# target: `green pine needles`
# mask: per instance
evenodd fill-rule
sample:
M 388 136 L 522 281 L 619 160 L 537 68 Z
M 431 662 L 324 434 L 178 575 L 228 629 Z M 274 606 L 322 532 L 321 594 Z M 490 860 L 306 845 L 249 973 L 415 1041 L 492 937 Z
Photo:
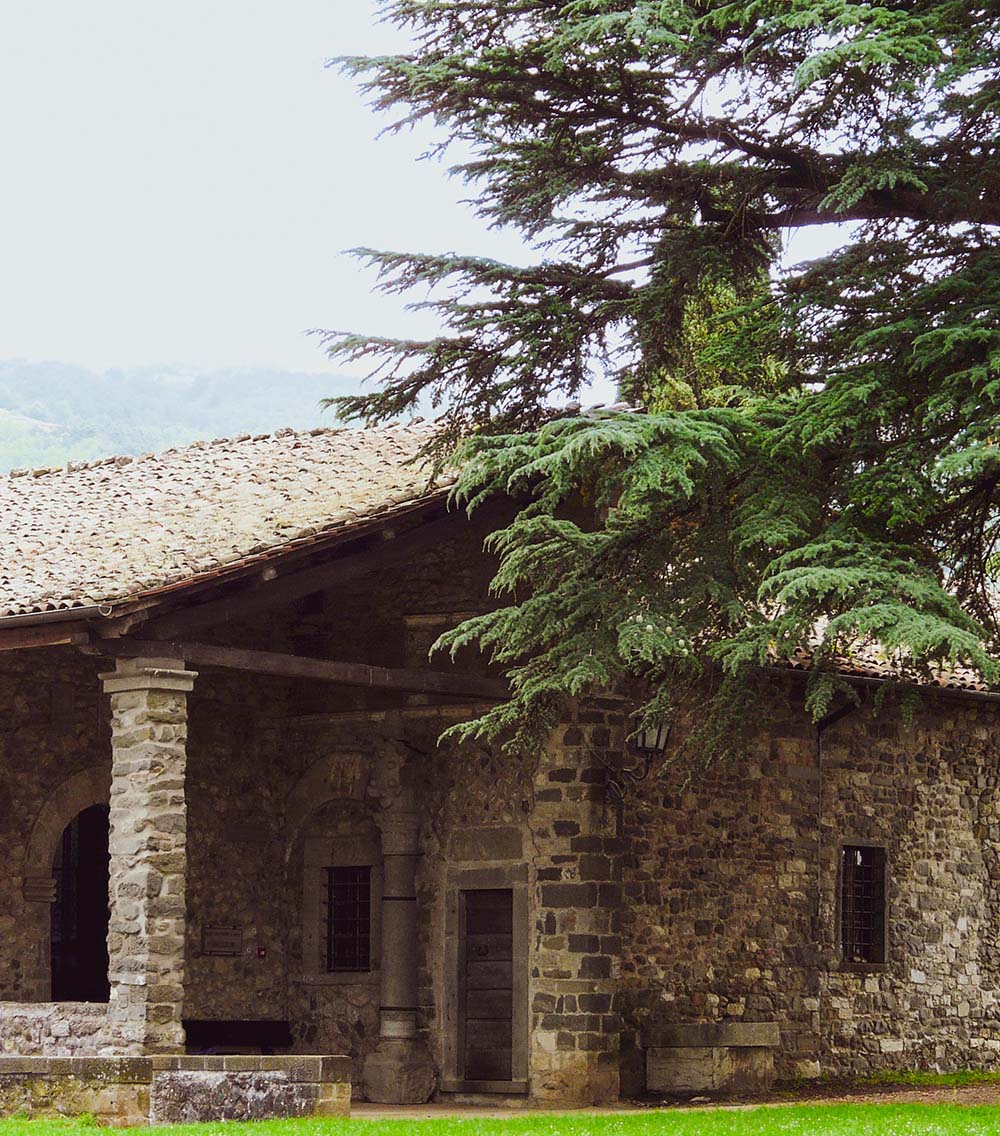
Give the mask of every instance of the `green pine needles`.
M 380 108 L 398 111 L 398 127 L 427 118 L 462 157 L 453 170 L 468 183 L 485 223 L 516 227 L 538 256 L 528 268 L 477 258 L 359 251 L 389 292 L 430 286 L 441 334 L 427 341 L 328 333 L 331 354 L 370 361 L 381 382 L 369 395 L 336 400 L 343 415 L 375 422 L 404 413 L 427 398 L 444 409 L 438 457 L 457 448 L 462 474 L 457 497 L 470 508 L 504 492 L 522 504 L 511 524 L 491 539 L 502 561 L 494 586 L 505 605 L 446 636 L 446 647 L 478 642 L 511 674 L 514 698 L 465 732 L 538 737 L 568 697 L 642 680 L 648 719 L 666 717 L 679 694 L 710 676 L 715 722 L 738 723 L 758 672 L 807 644 L 813 653 L 810 705 L 821 716 L 837 686 L 837 662 L 863 647 L 880 651 L 906 679 L 959 663 L 997 679 L 996 581 L 1000 471 L 1000 19 L 994 6 L 922 0 L 906 4 L 749 0 L 739 4 L 677 0 L 384 0 L 385 17 L 413 31 L 411 55 L 342 61 Z M 791 269 L 780 252 L 792 230 L 838 224 L 839 250 Z M 623 398 L 645 411 L 560 412 L 598 373 L 614 376 Z

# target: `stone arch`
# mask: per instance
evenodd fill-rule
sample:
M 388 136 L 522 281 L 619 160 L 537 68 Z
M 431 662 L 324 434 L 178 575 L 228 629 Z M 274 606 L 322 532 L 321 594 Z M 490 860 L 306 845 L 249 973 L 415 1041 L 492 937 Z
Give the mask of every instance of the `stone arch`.
M 287 863 L 295 843 L 308 819 L 323 805 L 332 800 L 350 800 L 363 802 L 366 798 L 369 781 L 369 762 L 355 750 L 345 750 L 318 759 L 309 766 L 290 791 L 285 801 L 285 857 Z
M 26 920 L 33 928 L 36 945 L 28 972 L 29 995 L 39 1002 L 51 999 L 51 969 L 50 908 L 55 899 L 56 883 L 53 873 L 53 861 L 64 830 L 84 810 L 98 804 L 108 804 L 110 795 L 111 769 L 109 764 L 85 768 L 63 781 L 48 798 L 38 814 L 30 834 L 23 872 L 23 892 Z
M 31 831 L 25 863 L 24 878 L 25 899 L 31 901 L 52 902 L 42 894 L 28 895 L 29 891 L 42 890 L 29 886 L 29 881 L 45 878 L 52 882 L 52 864 L 57 845 L 66 827 L 83 810 L 97 804 L 108 804 L 110 795 L 111 771 L 110 766 L 99 765 L 87 768 L 73 775 L 61 783 L 44 804 Z

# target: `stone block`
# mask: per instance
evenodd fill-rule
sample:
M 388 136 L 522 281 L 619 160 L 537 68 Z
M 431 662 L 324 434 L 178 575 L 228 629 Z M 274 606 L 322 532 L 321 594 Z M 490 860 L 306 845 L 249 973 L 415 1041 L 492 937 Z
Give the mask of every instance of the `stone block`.
M 763 1047 L 774 1048 L 780 1045 L 780 1030 L 777 1022 L 742 1022 L 729 1021 L 716 1023 L 648 1023 L 641 1036 L 645 1048 L 720 1047 Z
M 651 1048 L 646 1051 L 646 1091 L 673 1094 L 691 1094 L 718 1090 L 722 1077 L 721 1064 L 724 1051 L 716 1047 L 690 1047 L 679 1048 Z
M 323 1055 L 319 1057 L 320 1065 L 320 1071 L 319 1078 L 320 1082 L 325 1084 L 344 1083 L 350 1084 L 352 1069 L 351 1057 L 344 1055 Z
M 296 1056 L 285 1059 L 289 1080 L 295 1083 L 304 1082 L 319 1084 L 323 1079 L 322 1074 L 322 1059 L 318 1056 Z
M 66 1066 L 60 1060 L 55 1068 L 62 1069 L 77 1077 L 111 1083 L 129 1084 L 127 1083 L 149 1084 L 152 1074 L 152 1060 L 147 1057 L 113 1057 L 82 1056 L 65 1059 Z
M 257 1072 L 262 1070 L 262 1059 L 260 1055 L 242 1054 L 224 1055 L 223 1060 L 223 1070 L 234 1072 Z
M 349 1116 L 351 1104 L 351 1084 L 348 1080 L 345 1082 L 320 1086 L 317 1098 L 314 1106 L 313 1115 L 318 1117 Z
M 171 1056 L 167 1059 L 175 1063 L 170 1066 L 173 1070 L 197 1072 L 212 1071 L 220 1072 L 225 1069 L 226 1057 L 219 1055 L 183 1055 Z
M 541 901 L 543 906 L 554 908 L 589 908 L 595 906 L 597 899 L 597 890 L 593 883 L 577 884 L 565 884 L 544 884 L 541 889 Z
M 394 1039 L 382 1038 L 377 1051 L 369 1055 L 364 1061 L 363 1084 L 366 1099 L 377 1103 L 392 1104 L 421 1104 L 429 1100 L 436 1086 L 436 1075 L 433 1061 L 424 1046 L 407 1039 Z
M 451 836 L 451 858 L 457 861 L 521 861 L 523 857 L 523 842 L 520 828 L 513 826 L 497 826 L 495 827 L 474 827 L 457 829 Z
M 611 977 L 612 961 L 610 957 L 598 955 L 599 956 L 585 956 L 581 958 L 578 974 L 581 979 L 607 979 Z
M 0 1059 L 0 1076 L 15 1075 L 28 1075 L 37 1076 L 49 1072 L 51 1058 L 40 1056 L 5 1056 Z
M 767 1047 L 684 1046 L 680 1047 L 649 1048 L 646 1052 L 646 1091 L 682 1095 L 710 1092 L 730 1093 L 762 1090 L 770 1087 L 775 1080 L 773 1048 Z
M 319 1095 L 319 1085 L 292 1082 L 286 1073 L 273 1071 L 243 1072 L 205 1071 L 178 1071 L 155 1072 L 150 1095 L 150 1123 L 155 1125 L 229 1121 L 244 1121 L 304 1117 L 314 1114 Z
M 580 833 L 580 824 L 574 821 L 564 820 L 557 820 L 553 822 L 553 832 L 556 837 L 574 837 Z

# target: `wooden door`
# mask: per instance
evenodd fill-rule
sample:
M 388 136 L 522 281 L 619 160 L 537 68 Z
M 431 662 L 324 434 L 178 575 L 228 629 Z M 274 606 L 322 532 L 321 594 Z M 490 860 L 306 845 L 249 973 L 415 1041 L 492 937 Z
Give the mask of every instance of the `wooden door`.
M 511 889 L 462 891 L 460 969 L 460 1059 L 465 1081 L 508 1081 L 512 1080 L 513 1009 L 513 894 Z

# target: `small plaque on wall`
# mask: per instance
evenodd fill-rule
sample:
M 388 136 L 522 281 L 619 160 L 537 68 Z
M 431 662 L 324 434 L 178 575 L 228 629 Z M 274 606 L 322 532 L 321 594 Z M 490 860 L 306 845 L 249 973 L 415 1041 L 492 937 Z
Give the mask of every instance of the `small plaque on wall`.
M 202 955 L 218 957 L 240 957 L 243 952 L 243 927 L 234 925 L 208 925 L 203 928 L 202 939 Z

